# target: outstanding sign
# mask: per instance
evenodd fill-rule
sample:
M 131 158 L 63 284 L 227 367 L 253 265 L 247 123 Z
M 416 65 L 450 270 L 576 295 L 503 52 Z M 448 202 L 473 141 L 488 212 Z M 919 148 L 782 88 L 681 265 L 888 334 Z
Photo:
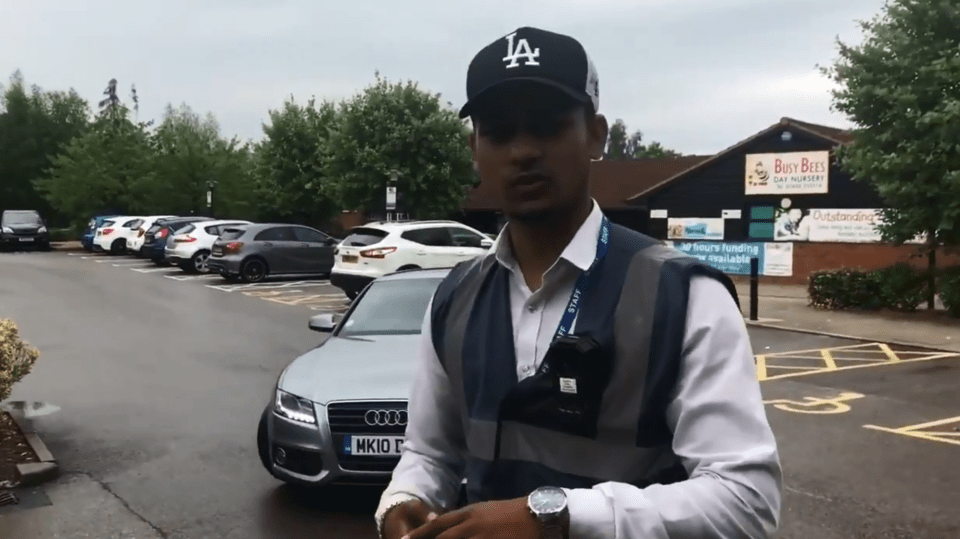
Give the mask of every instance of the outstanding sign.
M 745 195 L 828 194 L 829 151 L 816 151 L 814 152 L 801 152 L 758 154 L 746 154 Z

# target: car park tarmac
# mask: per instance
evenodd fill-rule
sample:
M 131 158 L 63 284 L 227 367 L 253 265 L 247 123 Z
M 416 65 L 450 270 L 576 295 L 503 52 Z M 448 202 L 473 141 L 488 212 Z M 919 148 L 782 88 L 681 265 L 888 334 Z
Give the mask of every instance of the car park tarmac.
M 339 488 L 317 492 L 284 486 L 265 472 L 258 460 L 254 438 L 257 421 L 284 366 L 325 338 L 307 328 L 307 318 L 319 312 L 342 312 L 349 304 L 342 292 L 321 279 L 282 280 L 248 285 L 205 275 L 186 275 L 177 268 L 157 268 L 148 261 L 98 255 L 35 252 L 0 255 L 0 316 L 15 319 L 25 339 L 42 351 L 34 370 L 15 388 L 11 401 L 41 401 L 53 412 L 34 418 L 35 427 L 61 465 L 64 476 L 27 497 L 24 507 L 0 507 L 0 537 L 18 539 L 69 536 L 193 538 L 374 538 L 372 515 L 379 497 L 376 487 Z M 778 440 L 785 477 L 781 530 L 778 539 L 935 538 L 960 537 L 960 409 L 960 354 L 932 350 L 750 327 L 767 414 Z

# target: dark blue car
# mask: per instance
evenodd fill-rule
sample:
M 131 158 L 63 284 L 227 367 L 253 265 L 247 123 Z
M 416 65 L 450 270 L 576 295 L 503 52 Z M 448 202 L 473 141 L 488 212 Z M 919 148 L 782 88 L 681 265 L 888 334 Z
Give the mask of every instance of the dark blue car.
M 150 259 L 157 265 L 165 265 L 165 247 L 167 239 L 177 230 L 185 226 L 190 223 L 196 222 L 214 220 L 210 217 L 190 216 L 188 217 L 182 217 L 164 218 L 156 220 L 152 226 L 147 230 L 144 236 L 144 243 L 140 250 L 140 255 Z
M 93 242 L 97 228 L 102 227 L 105 220 L 118 216 L 114 214 L 108 215 L 101 215 L 93 217 L 89 222 L 81 237 L 81 243 L 84 249 L 88 251 L 93 251 Z

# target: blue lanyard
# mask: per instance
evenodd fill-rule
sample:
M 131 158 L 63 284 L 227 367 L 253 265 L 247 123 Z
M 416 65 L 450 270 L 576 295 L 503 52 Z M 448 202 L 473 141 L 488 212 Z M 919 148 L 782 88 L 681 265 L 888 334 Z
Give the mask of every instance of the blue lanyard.
M 600 232 L 598 238 L 595 259 L 588 269 L 580 275 L 573 290 L 567 307 L 564 312 L 555 335 L 554 339 L 560 338 L 567 335 L 575 320 L 579 311 L 583 292 L 587 285 L 591 274 L 598 264 L 606 256 L 609 246 L 609 240 L 611 224 L 605 215 L 602 220 Z

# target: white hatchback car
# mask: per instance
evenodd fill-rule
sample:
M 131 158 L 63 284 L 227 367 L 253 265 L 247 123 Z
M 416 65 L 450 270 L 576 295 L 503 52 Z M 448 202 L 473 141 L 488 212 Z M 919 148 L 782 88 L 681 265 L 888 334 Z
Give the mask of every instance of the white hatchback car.
M 493 244 L 493 240 L 477 230 L 455 221 L 403 221 L 397 222 L 373 222 L 351 229 L 334 253 L 335 262 L 330 278 L 331 284 L 343 290 L 350 299 L 354 299 L 370 282 L 386 274 L 408 269 L 447 268 L 485 253 Z
M 165 246 L 164 257 L 170 263 L 178 266 L 185 271 L 193 273 L 208 273 L 207 261 L 213 245 L 224 229 L 252 224 L 250 221 L 236 220 L 216 220 L 214 221 L 204 221 L 187 224 L 168 239 Z
M 140 254 L 140 250 L 145 242 L 145 233 L 154 223 L 157 219 L 175 217 L 172 215 L 156 215 L 156 216 L 143 217 L 143 222 L 138 226 L 133 235 L 127 242 L 127 250 L 129 254 Z
M 126 253 L 127 245 L 131 238 L 136 236 L 136 231 L 143 221 L 143 217 L 133 216 L 116 216 L 104 221 L 102 226 L 96 230 L 93 241 L 94 251 L 105 251 L 114 255 Z

